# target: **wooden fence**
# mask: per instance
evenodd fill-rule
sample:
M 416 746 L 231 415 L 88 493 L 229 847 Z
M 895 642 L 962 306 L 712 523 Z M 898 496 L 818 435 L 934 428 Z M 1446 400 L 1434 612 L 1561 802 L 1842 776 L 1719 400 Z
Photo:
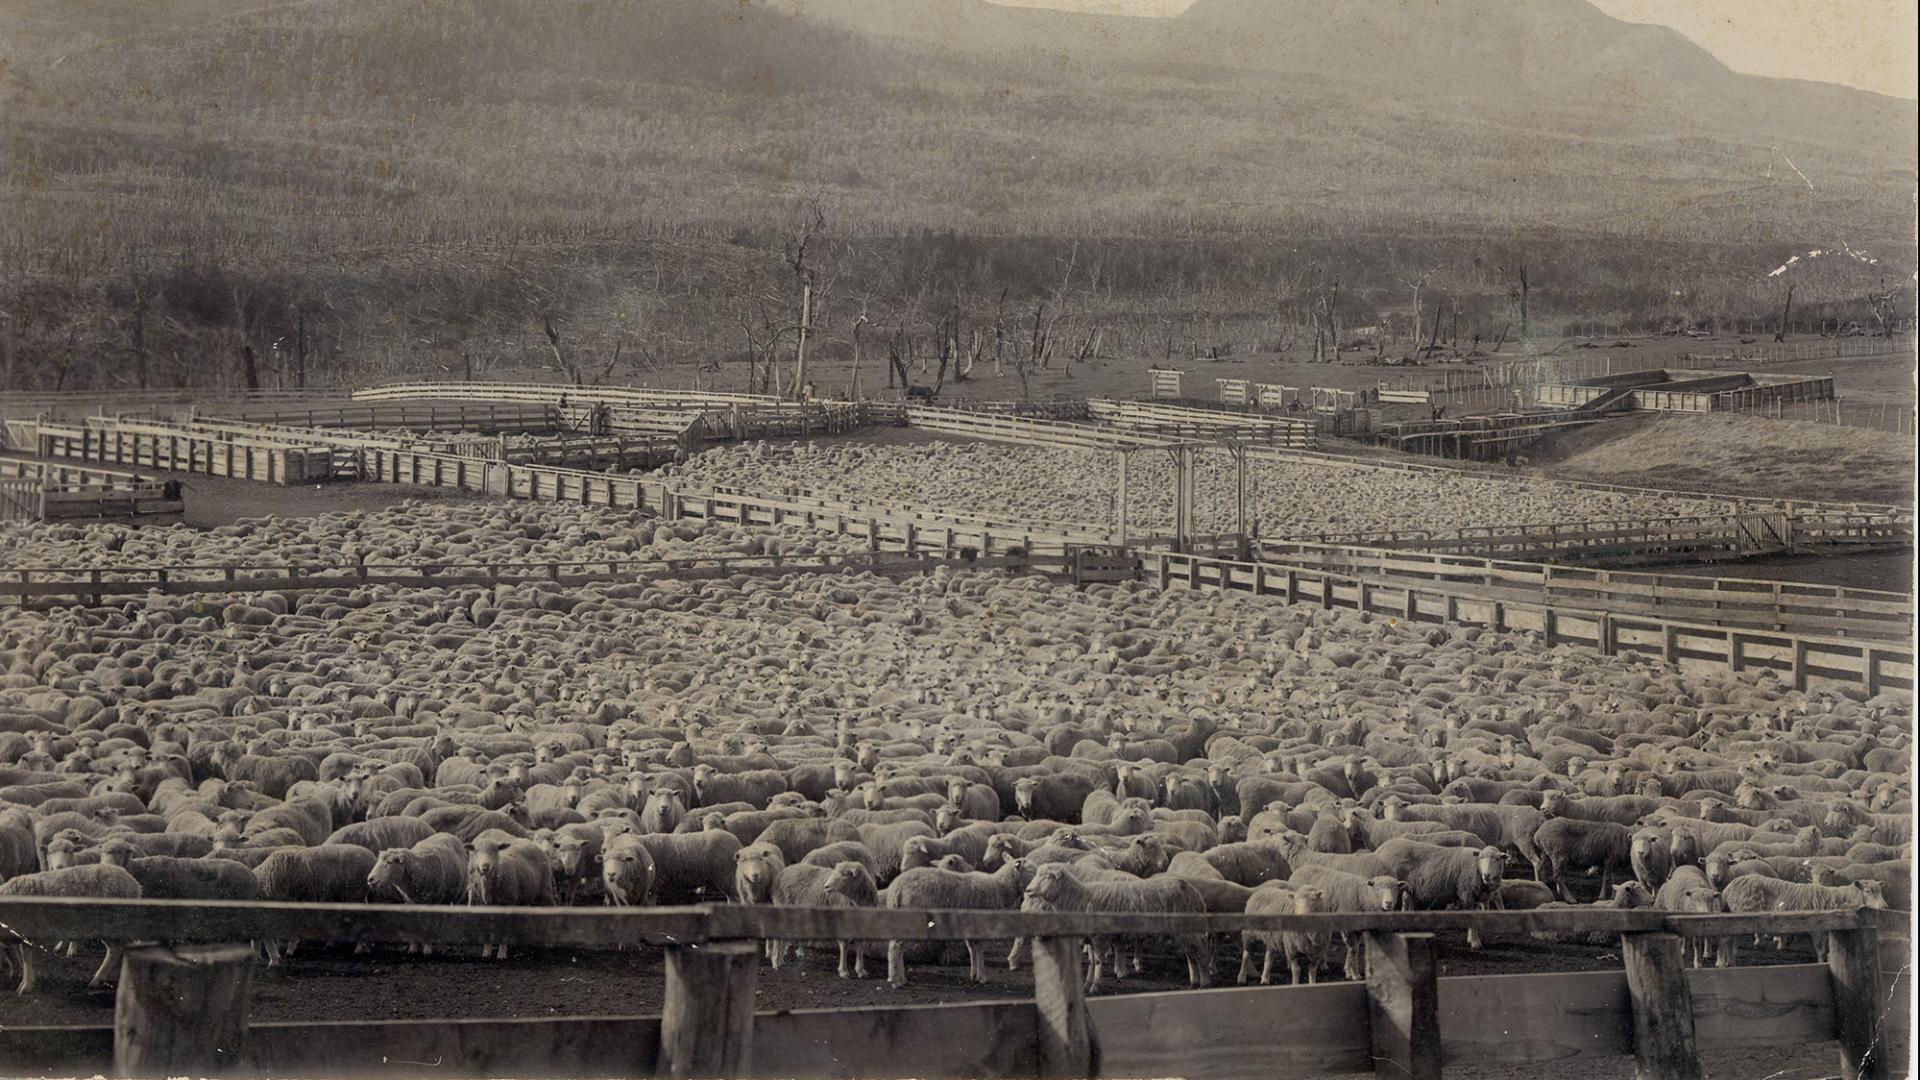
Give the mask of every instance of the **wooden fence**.
M 945 408 L 907 407 L 904 416 L 910 426 L 978 439 L 1075 450 L 1112 450 L 1170 447 L 1174 440 L 1158 436 L 1143 435 L 1102 427 L 1012 416 L 963 412 Z
M 870 573 L 890 576 L 922 574 L 937 569 L 1006 569 L 1056 575 L 1079 581 L 1081 573 L 1098 574 L 1102 565 L 1068 551 L 1061 554 L 976 557 L 871 552 L 798 557 L 748 557 L 483 563 L 237 565 L 205 564 L 71 568 L 10 568 L 0 572 L 0 596 L 25 604 L 47 599 L 98 605 L 113 597 L 145 594 L 188 595 L 351 588 L 372 585 L 405 588 L 451 588 L 530 584 L 574 585 L 659 579 L 682 581 L 809 574 Z
M 586 402 L 641 408 L 727 409 L 734 405 L 776 408 L 791 405 L 774 396 L 713 391 L 693 391 L 627 386 L 580 386 L 557 384 L 490 382 L 410 382 L 355 389 L 351 398 L 357 402 L 426 399 L 449 401 L 513 401 L 565 405 Z
M 1649 519 L 1623 519 L 1469 527 L 1451 531 L 1405 530 L 1291 536 L 1278 539 L 1296 542 L 1565 563 L 1706 562 L 1817 549 L 1902 547 L 1915 543 L 1913 520 L 1905 515 L 1770 511 L 1766 512 Z
M 177 520 L 185 507 L 182 498 L 165 483 L 128 472 L 79 468 L 45 462 L 0 457 L 0 502 L 0 520 L 47 521 L 87 519 Z
M 256 424 L 313 428 L 394 429 L 418 432 L 461 431 L 488 433 L 549 433 L 567 430 L 559 409 L 553 405 L 488 402 L 422 402 L 405 401 L 389 404 L 285 407 L 243 410 L 230 414 L 213 411 L 209 414 Z
M 335 474 L 333 448 L 312 437 L 303 442 L 269 434 L 249 436 L 182 425 L 102 421 L 91 421 L 84 425 L 33 423 L 33 446 L 15 448 L 46 458 L 103 463 L 282 484 L 314 483 L 332 479 Z M 10 426 L 13 432 L 30 425 L 16 423 Z M 10 442 L 20 437 L 10 434 Z
M 1103 423 L 1165 437 L 1209 439 L 1230 433 L 1248 441 L 1285 449 L 1312 450 L 1316 448 L 1318 425 L 1315 420 L 1281 417 L 1258 413 L 1194 408 L 1166 404 L 1096 399 L 1088 402 L 1090 417 Z
M 1883 1078 L 1909 1038 L 1907 915 L 1881 911 L 1685 916 L 1650 910 L 1597 909 L 1308 915 L 1143 915 L 732 906 L 587 909 L 0 898 L 0 924 L 23 940 L 125 942 L 114 1027 L 0 1029 L 0 1068 L 8 1072 L 121 1075 L 588 1076 L 724 1077 L 831 1076 L 1183 1076 L 1195 1080 L 1294 1077 L 1371 1069 L 1384 1078 L 1438 1078 L 1444 1065 L 1539 1065 L 1576 1056 L 1633 1056 L 1642 1077 L 1700 1078 L 1702 1050 L 1838 1041 L 1842 1076 Z M 255 940 L 288 940 L 605 949 L 643 945 L 663 948 L 665 989 L 660 1017 L 256 1024 L 250 1019 Z M 764 941 L 995 941 L 1032 940 L 1032 998 L 964 1005 L 759 1014 L 753 1008 Z M 1250 929 L 1365 936 L 1366 981 L 1092 998 L 1084 990 L 1082 942 L 1095 935 L 1236 934 Z M 1619 934 L 1620 972 L 1440 978 L 1436 935 L 1472 927 L 1488 937 L 1541 931 Z M 1688 970 L 1684 942 L 1752 933 L 1824 935 L 1824 965 Z
M 1910 642 L 1813 636 L 1728 626 L 1715 626 L 1591 609 L 1583 603 L 1553 604 L 1540 599 L 1510 602 L 1463 585 L 1372 579 L 1317 568 L 1261 562 L 1244 562 L 1156 551 L 1142 554 L 1143 569 L 1163 587 L 1180 586 L 1281 597 L 1288 603 L 1316 603 L 1327 609 L 1342 608 L 1386 615 L 1412 622 L 1481 625 L 1497 631 L 1538 633 L 1545 648 L 1567 643 L 1609 655 L 1637 654 L 1657 657 L 1673 663 L 1706 663 L 1735 671 L 1770 670 L 1804 690 L 1814 678 L 1862 688 L 1871 697 L 1886 689 L 1913 691 L 1915 657 Z
M 1438 553 L 1284 541 L 1261 541 L 1255 549 L 1256 560 L 1286 567 L 1326 571 L 1383 581 L 1470 587 L 1478 598 L 1513 603 L 1536 599 L 1555 605 L 1717 626 L 1751 628 L 1790 633 L 1903 642 L 1911 639 L 1916 628 L 1912 597 L 1904 593 L 1740 578 L 1709 578 L 1564 567 L 1525 561 L 1502 561 Z

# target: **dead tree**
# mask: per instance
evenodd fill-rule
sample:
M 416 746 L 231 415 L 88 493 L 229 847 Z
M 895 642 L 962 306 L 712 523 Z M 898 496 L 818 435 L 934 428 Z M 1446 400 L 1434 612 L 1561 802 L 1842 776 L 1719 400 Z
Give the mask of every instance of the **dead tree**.
M 1783 342 L 1787 341 L 1791 326 L 1790 322 L 1792 306 L 1796 285 L 1789 283 L 1786 289 L 1783 313 L 1779 329 L 1774 336 L 1775 342 Z

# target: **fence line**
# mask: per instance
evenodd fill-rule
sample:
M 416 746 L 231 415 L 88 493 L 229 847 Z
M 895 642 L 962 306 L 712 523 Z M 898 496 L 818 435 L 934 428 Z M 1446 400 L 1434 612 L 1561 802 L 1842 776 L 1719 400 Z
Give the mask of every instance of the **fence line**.
M 592 1023 L 615 1054 L 593 1072 L 709 1078 L 796 1074 L 810 1058 L 783 1037 L 780 1019 L 751 1011 L 764 940 L 923 941 L 1030 939 L 1035 944 L 1032 1000 L 917 1011 L 886 1009 L 809 1015 L 809 1043 L 841 1018 L 854 1025 L 830 1049 L 840 1060 L 904 1062 L 920 1076 L 972 1075 L 987 1060 L 1009 1075 L 1073 1076 L 1155 1074 L 1149 1062 L 1195 1059 L 1188 1032 L 1200 1014 L 1234 1030 L 1230 1051 L 1183 1075 L 1307 1075 L 1354 1057 L 1384 1076 L 1437 1076 L 1444 1056 L 1458 1063 L 1505 1060 L 1474 1049 L 1485 1027 L 1442 1002 L 1465 992 L 1508 1033 L 1516 1023 L 1557 1055 L 1598 1022 L 1632 1034 L 1574 1052 L 1634 1055 L 1643 1075 L 1698 1076 L 1698 1043 L 1746 1046 L 1779 1035 L 1778 1017 L 1747 1018 L 1695 990 L 1696 984 L 1736 1001 L 1765 1000 L 1785 985 L 1824 993 L 1818 1019 L 1792 1033 L 1805 1040 L 1837 1037 L 1852 1068 L 1870 1070 L 1888 1057 L 1908 1018 L 1889 1007 L 1882 935 L 1906 931 L 1905 917 L 1878 910 L 1690 917 L 1649 910 L 1601 909 L 1312 915 L 1165 915 L 705 906 L 685 908 L 521 909 L 379 905 L 0 898 L 0 924 L 22 939 L 169 943 L 129 948 L 122 962 L 112 1052 L 118 1074 L 208 1075 L 249 1061 L 257 1072 L 308 1073 L 321 1061 L 343 1072 L 393 1075 L 392 1037 L 412 1035 L 405 1063 L 421 1061 L 419 1044 L 446 1045 L 454 1025 L 520 1036 L 532 1052 L 550 1052 L 562 1032 L 578 1037 Z M 354 1040 L 291 1037 L 302 1025 L 251 1025 L 252 948 L 253 939 L 611 948 L 646 942 L 666 950 L 662 1017 L 472 1022 L 442 1020 L 391 1026 L 356 1055 Z M 1126 933 L 1163 936 L 1254 930 L 1367 934 L 1367 981 L 1212 993 L 1088 1000 L 1080 959 L 1084 939 Z M 1542 931 L 1619 933 L 1624 972 L 1498 980 L 1438 978 L 1435 934 L 1466 928 L 1490 934 Z M 1682 941 L 1744 933 L 1826 935 L 1828 960 L 1823 968 L 1686 971 Z M 102 1042 L 29 1029 L 0 1034 L 0 1055 L 30 1053 L 34 1070 L 94 1071 Z M 512 1073 L 527 1067 L 494 1036 L 436 1062 L 454 1075 Z M 1605 1004 L 1562 1002 L 1571 984 L 1622 978 L 1626 993 Z M 157 1013 L 140 1007 L 163 976 L 176 1008 Z M 991 1051 L 953 1039 L 956 1018 L 990 1042 Z M 1471 1038 L 1443 1041 L 1442 1017 Z M 1150 1005 L 1154 1023 L 1133 1019 Z M 1275 1022 L 1293 1025 L 1276 1040 Z
M 1513 601 L 1492 597 L 1467 586 L 1370 580 L 1317 567 L 1245 562 L 1166 552 L 1147 552 L 1141 558 L 1147 575 L 1165 588 L 1176 585 L 1284 597 L 1286 601 L 1390 615 L 1407 621 L 1481 625 L 1496 632 L 1538 632 L 1546 649 L 1562 643 L 1593 649 L 1604 655 L 1637 654 L 1657 657 L 1672 663 L 1707 662 L 1733 671 L 1766 670 L 1781 675 L 1803 691 L 1814 678 L 1862 687 L 1870 697 L 1886 689 L 1914 689 L 1914 654 L 1909 642 L 1825 637 L 1625 615 L 1575 604 L 1553 604 L 1542 600 Z

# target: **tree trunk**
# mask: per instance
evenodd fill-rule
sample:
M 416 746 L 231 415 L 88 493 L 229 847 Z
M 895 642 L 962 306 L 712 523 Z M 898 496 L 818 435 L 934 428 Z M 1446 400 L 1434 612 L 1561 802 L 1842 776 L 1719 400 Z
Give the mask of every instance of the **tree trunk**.
M 256 390 L 260 388 L 259 375 L 255 352 L 251 344 L 243 343 L 240 350 L 243 363 L 243 372 L 247 390 Z
M 1773 339 L 1777 342 L 1784 342 L 1788 339 L 1788 335 L 1791 327 L 1790 320 L 1794 293 L 1796 286 L 1790 284 L 1786 291 L 1785 304 L 1780 328 Z
M 304 311 L 300 310 L 296 315 L 296 334 L 295 347 L 296 369 L 296 387 L 303 390 L 306 388 L 307 372 L 308 342 L 305 324 Z M 470 371 L 470 359 L 468 363 Z
M 812 281 L 803 281 L 801 312 L 796 350 L 795 373 L 792 385 L 796 395 L 806 383 L 806 352 L 810 330 L 812 303 Z
M 1520 304 L 1521 338 L 1523 342 L 1530 338 L 1529 304 L 1530 292 L 1530 283 L 1527 265 L 1522 263 L 1519 271 L 1520 283 Z
M 133 321 L 131 331 L 131 349 L 135 365 L 138 387 L 143 390 L 149 388 L 149 377 L 145 330 L 145 322 L 148 306 L 143 289 L 136 283 L 133 301 Z

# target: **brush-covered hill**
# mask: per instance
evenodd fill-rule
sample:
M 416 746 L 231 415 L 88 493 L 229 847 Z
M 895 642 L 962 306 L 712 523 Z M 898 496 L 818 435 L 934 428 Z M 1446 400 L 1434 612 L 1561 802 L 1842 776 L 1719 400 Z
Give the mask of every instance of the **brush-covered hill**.
M 436 326 L 391 348 L 513 325 L 546 296 L 600 297 L 603 283 L 648 278 L 647 321 L 686 329 L 685 352 L 736 338 L 747 268 L 780 263 L 778 236 L 804 200 L 827 206 L 834 231 L 889 264 L 858 287 L 907 295 L 941 274 L 1016 303 L 1047 287 L 1070 244 L 1102 244 L 1103 287 L 1180 318 L 1270 307 L 1278 279 L 1310 267 L 1370 304 L 1401 296 L 1412 266 L 1455 265 L 1458 281 L 1494 296 L 1514 258 L 1545 269 L 1538 309 L 1743 302 L 1789 254 L 1846 243 L 1896 259 L 1910 243 L 1914 105 L 1828 87 L 1737 77 L 1672 32 L 1617 23 L 1579 0 L 1204 0 L 1175 20 L 1086 16 L 960 0 L 125 0 L 8 0 L 0 19 L 0 311 L 34 314 L 9 326 L 12 371 L 57 342 L 123 339 L 133 281 L 143 274 L 187 276 L 158 292 L 181 328 L 223 324 L 248 292 L 331 306 L 374 328 L 378 308 L 401 308 Z M 1790 153 L 1813 187 L 1782 163 Z

